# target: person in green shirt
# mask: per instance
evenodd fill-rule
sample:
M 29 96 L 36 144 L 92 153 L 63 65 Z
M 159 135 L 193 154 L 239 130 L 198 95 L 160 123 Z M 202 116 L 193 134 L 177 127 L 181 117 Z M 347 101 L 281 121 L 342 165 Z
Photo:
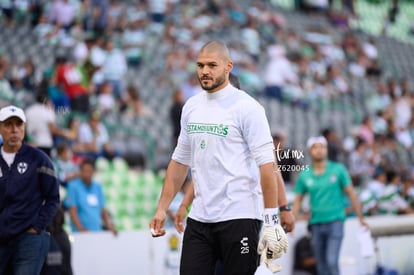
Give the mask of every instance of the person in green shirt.
M 343 229 L 344 221 L 346 216 L 344 200 L 344 194 L 347 195 L 362 227 L 367 225 L 363 218 L 360 205 L 358 200 L 349 175 L 343 164 L 327 160 L 327 140 L 322 136 L 309 138 L 307 145 L 312 163 L 309 169 L 301 172 L 298 177 L 295 187 L 296 196 L 293 207 L 294 216 L 298 217 L 302 200 L 305 194 L 309 194 L 310 204 L 310 221 L 312 233 L 312 242 L 317 262 L 318 275 L 339 275 L 339 267 L 338 262 L 340 249 L 343 236 Z

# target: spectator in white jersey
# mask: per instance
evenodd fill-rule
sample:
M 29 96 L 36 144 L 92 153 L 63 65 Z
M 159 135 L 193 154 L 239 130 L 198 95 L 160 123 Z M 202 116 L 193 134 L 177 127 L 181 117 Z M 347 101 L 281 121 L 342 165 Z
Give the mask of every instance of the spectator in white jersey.
M 166 219 L 166 210 L 183 183 L 189 168 L 191 168 L 195 196 L 189 215 L 184 235 L 180 268 L 180 274 L 185 275 L 193 274 L 206 275 L 214 274 L 215 264 L 218 259 L 222 261 L 224 274 L 254 274 L 258 265 L 258 255 L 263 253 L 268 257 L 263 257 L 272 271 L 280 271 L 280 266 L 272 264 L 271 260 L 281 257 L 288 247 L 286 235 L 278 220 L 278 181 L 282 181 L 280 174 L 274 171 L 275 161 L 274 148 L 268 122 L 263 107 L 245 92 L 237 89 L 229 84 L 229 74 L 233 66 L 227 46 L 220 41 L 210 41 L 202 47 L 197 57 L 197 73 L 203 92 L 191 97 L 184 105 L 181 120 L 181 133 L 167 170 L 163 188 L 156 212 L 150 224 L 151 231 L 154 237 L 165 235 L 163 227 Z M 259 240 L 260 228 L 262 218 L 265 223 Z M 261 202 L 260 186 L 264 194 Z

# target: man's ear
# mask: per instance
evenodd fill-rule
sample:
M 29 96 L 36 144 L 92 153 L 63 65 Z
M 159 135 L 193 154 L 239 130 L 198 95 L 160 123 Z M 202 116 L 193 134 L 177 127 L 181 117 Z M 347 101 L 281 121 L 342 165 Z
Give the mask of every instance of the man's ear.
M 226 72 L 229 73 L 232 71 L 233 67 L 233 62 L 232 61 L 228 61 L 227 63 L 227 67 Z

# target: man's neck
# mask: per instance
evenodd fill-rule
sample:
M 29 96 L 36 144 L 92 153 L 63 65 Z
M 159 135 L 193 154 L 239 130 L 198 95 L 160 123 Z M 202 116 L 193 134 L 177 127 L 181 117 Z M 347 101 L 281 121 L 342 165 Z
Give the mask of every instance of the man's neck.
M 313 162 L 313 169 L 316 175 L 317 174 L 322 174 L 324 173 L 326 168 L 327 162 L 326 160 L 322 160 L 322 161 Z
M 12 154 L 13 153 L 17 153 L 20 149 L 22 146 L 23 145 L 18 146 L 14 146 L 12 147 L 8 146 L 4 146 L 4 143 L 1 147 L 1 148 L 3 152 Z
M 90 187 L 92 183 L 92 181 L 91 180 L 87 181 L 86 182 L 83 178 L 82 180 L 83 182 L 86 187 Z

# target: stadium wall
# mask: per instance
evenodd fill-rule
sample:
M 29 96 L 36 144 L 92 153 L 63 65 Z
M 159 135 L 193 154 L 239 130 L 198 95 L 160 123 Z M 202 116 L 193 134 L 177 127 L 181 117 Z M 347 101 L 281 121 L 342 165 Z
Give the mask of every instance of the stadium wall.
M 178 236 L 180 243 L 181 237 L 173 230 L 169 230 L 166 236 L 154 240 L 151 236 L 149 230 L 122 232 L 116 237 L 107 232 L 72 234 L 70 238 L 72 243 L 72 261 L 75 275 L 113 275 L 117 274 L 128 275 L 162 275 L 177 274 L 179 263 L 179 250 L 169 250 L 170 242 L 174 243 L 174 236 Z M 413 235 L 407 235 L 380 237 L 376 242 L 378 249 L 377 253 L 369 258 L 362 258 L 357 234 L 359 227 L 357 219 L 349 218 L 345 224 L 345 236 L 342 247 L 340 260 L 341 274 L 352 275 L 358 275 L 373 274 L 378 259 L 380 264 L 399 271 L 399 275 L 414 275 L 414 224 L 411 225 Z M 284 269 L 278 275 L 292 275 L 294 248 L 295 242 L 306 233 L 306 223 L 301 221 L 296 224 L 295 232 L 289 235 L 289 252 L 278 261 Z M 409 222 L 414 223 L 414 216 L 403 217 L 399 216 L 368 217 L 367 222 L 374 227 L 396 225 Z

